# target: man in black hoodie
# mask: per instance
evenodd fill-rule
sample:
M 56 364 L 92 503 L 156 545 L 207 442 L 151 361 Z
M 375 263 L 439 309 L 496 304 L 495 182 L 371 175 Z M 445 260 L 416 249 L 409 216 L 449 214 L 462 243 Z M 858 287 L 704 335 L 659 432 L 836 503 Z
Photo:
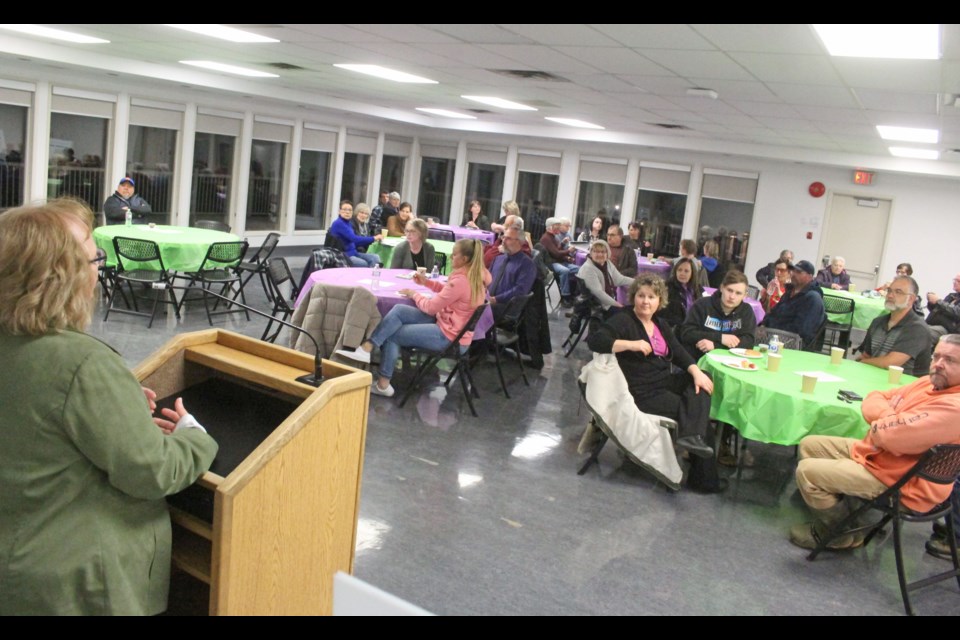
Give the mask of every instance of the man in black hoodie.
M 746 276 L 742 272 L 730 270 L 726 273 L 720 288 L 710 296 L 698 299 L 690 309 L 678 332 L 680 341 L 695 360 L 703 354 L 718 348 L 750 348 L 754 346 L 756 319 L 752 308 L 743 302 L 748 284 Z

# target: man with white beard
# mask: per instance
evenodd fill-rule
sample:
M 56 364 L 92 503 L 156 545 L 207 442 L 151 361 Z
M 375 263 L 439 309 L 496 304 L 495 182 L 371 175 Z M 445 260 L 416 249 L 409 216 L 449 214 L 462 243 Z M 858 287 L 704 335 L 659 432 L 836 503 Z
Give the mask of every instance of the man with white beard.
M 912 311 L 913 305 L 918 296 L 918 285 L 911 276 L 899 276 L 891 284 L 886 294 L 885 307 L 890 313 L 880 315 L 872 322 L 860 347 L 859 361 L 885 369 L 892 365 L 903 367 L 904 373 L 917 376 L 927 375 L 931 360 L 931 336 L 922 318 Z

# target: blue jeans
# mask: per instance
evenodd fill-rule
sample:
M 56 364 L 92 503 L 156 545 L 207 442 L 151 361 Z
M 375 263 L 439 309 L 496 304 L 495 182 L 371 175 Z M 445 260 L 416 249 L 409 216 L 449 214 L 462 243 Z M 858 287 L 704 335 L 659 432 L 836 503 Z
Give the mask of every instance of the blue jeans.
M 554 263 L 550 265 L 559 280 L 561 295 L 565 297 L 571 295 L 570 286 L 570 277 L 578 272 L 580 266 L 570 263 Z
M 349 256 L 348 258 L 353 267 L 372 267 L 381 262 L 380 257 L 375 254 L 358 253 L 354 256 Z
M 440 352 L 449 345 L 450 341 L 439 328 L 434 317 L 419 310 L 418 308 L 403 304 L 398 304 L 391 309 L 370 336 L 369 341 L 381 348 L 381 359 L 379 375 L 388 379 L 392 377 L 396 361 L 399 356 L 401 347 L 417 347 Z M 467 349 L 461 345 L 461 353 Z

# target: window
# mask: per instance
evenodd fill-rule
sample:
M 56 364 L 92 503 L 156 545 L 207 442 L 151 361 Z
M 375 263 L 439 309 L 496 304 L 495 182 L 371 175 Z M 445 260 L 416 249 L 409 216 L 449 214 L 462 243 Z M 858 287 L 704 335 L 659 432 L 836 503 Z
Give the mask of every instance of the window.
M 659 255 L 678 255 L 687 200 L 690 176 L 690 168 L 681 166 L 641 164 L 636 210 L 633 220 L 641 225 L 641 239 L 651 242 L 651 250 Z
M 624 190 L 624 186 L 599 182 L 580 181 L 580 185 L 576 220 L 574 222 L 574 233 L 576 237 L 585 232 L 589 234 L 592 222 L 596 216 L 601 214 L 605 216 L 608 223 L 619 220 Z
M 229 224 L 229 216 L 233 184 L 233 168 L 236 140 L 236 136 L 198 132 L 195 137 L 194 158 L 192 181 L 190 220 L 192 226 L 198 219 L 215 220 Z
M 287 143 L 254 139 L 252 143 L 251 160 L 248 194 L 246 228 L 250 230 L 277 230 L 279 226 L 279 217 L 282 201 L 282 187 L 284 176 L 284 160 Z
M 0 211 L 12 207 L 21 206 L 24 202 L 24 186 L 25 182 L 24 165 L 24 155 L 26 134 L 27 112 L 28 107 L 4 104 L 0 104 Z
M 432 217 L 444 223 L 448 222 L 452 199 L 452 188 L 455 166 L 455 160 L 451 159 L 430 157 L 423 157 L 421 167 L 419 200 L 415 211 L 418 217 Z
M 48 197 L 76 197 L 87 203 L 93 211 L 101 211 L 105 196 L 105 178 L 104 159 L 106 155 L 108 118 L 59 113 L 53 112 L 51 116 L 50 147 L 48 177 Z
M 404 174 L 405 158 L 400 156 L 383 155 L 381 175 L 380 190 L 385 190 L 388 192 L 397 192 L 402 193 L 402 187 Z M 372 205 L 377 203 L 370 203 Z
M 700 227 L 698 233 L 698 242 L 701 248 L 706 241 L 713 239 L 719 244 L 719 262 L 724 271 L 731 269 L 743 270 L 746 261 L 757 185 L 757 177 L 749 175 L 730 175 L 726 173 L 715 173 L 705 170 L 701 201 Z
M 537 243 L 545 231 L 545 222 L 547 218 L 554 217 L 559 183 L 559 176 L 554 174 L 519 171 L 516 194 L 516 201 L 520 207 L 522 216 L 525 222 L 525 229 L 530 233 L 534 243 Z M 492 212 L 491 222 L 497 220 L 502 212 L 499 207 Z
M 371 159 L 369 154 L 346 152 L 344 158 L 343 176 L 341 186 L 341 200 L 349 200 L 355 205 L 360 202 L 365 202 L 367 198 Z
M 323 228 L 325 217 L 331 161 L 331 152 L 303 150 L 301 156 L 297 195 L 295 230 L 318 230 Z
M 493 223 L 499 218 L 502 201 L 505 166 L 469 162 L 468 166 L 467 187 L 462 216 L 468 212 L 470 202 L 477 199 L 480 203 L 482 212 Z M 459 224 L 463 218 L 451 221 L 454 224 Z
M 148 217 L 150 221 L 168 225 L 171 221 L 173 194 L 177 131 L 168 129 L 131 125 L 129 131 L 127 154 L 126 172 L 135 182 L 136 193 L 150 204 L 152 212 Z

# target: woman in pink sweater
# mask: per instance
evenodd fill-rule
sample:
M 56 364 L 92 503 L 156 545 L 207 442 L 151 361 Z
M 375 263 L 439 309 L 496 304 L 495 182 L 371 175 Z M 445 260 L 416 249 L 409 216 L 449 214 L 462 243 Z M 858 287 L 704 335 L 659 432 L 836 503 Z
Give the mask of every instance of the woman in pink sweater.
M 479 305 L 483 303 L 491 276 L 482 263 L 483 247 L 479 241 L 463 239 L 455 243 L 451 258 L 453 269 L 445 285 L 418 273 L 414 277 L 415 282 L 436 292 L 432 297 L 409 289 L 399 290 L 400 294 L 412 298 L 417 306 L 397 305 L 390 310 L 367 340 L 354 350 L 337 350 L 339 355 L 368 364 L 374 346 L 381 348 L 381 360 L 378 378 L 372 389 L 373 393 L 389 397 L 395 394 L 390 382 L 401 347 L 417 347 L 434 350 L 442 350 L 455 338 Z M 461 353 L 467 350 L 472 340 L 472 332 L 466 332 L 460 342 Z

